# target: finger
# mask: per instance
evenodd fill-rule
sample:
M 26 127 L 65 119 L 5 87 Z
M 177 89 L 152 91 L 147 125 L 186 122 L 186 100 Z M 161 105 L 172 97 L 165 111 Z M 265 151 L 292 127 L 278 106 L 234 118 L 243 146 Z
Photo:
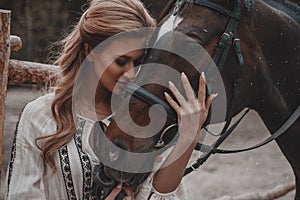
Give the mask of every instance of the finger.
M 125 190 L 124 191 L 126 194 L 127 196 L 122 200 L 132 200 L 133 198 L 132 191 L 130 187 L 126 186 L 122 188 Z
M 205 105 L 206 109 L 209 109 L 210 105 L 211 107 L 212 100 L 218 96 L 218 93 L 217 93 L 210 95 L 207 99 Z
M 122 189 L 122 183 L 121 183 L 117 185 L 105 199 L 106 200 L 114 200 L 120 192 Z
M 185 73 L 182 73 L 181 78 L 183 85 L 183 86 L 185 90 L 186 96 L 187 94 L 187 99 L 192 102 L 195 102 L 196 98 L 195 100 L 195 94 L 193 89 L 189 81 L 187 75 L 186 77 Z
M 198 96 L 198 100 L 201 105 L 205 105 L 206 91 L 206 84 L 204 72 L 202 72 L 199 80 L 199 85 Z
M 174 82 L 173 84 L 170 80 L 169 83 L 169 85 L 170 89 L 174 95 L 177 101 L 178 101 L 181 106 L 184 106 L 186 102 L 185 98 L 183 97 L 174 84 Z
M 164 94 L 166 99 L 172 108 L 176 111 L 177 115 L 181 114 L 180 113 L 180 107 L 173 99 L 166 91 Z

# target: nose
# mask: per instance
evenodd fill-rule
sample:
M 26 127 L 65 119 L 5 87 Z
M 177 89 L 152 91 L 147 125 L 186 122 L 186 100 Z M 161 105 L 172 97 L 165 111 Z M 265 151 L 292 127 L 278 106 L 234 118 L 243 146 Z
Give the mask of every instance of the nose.
M 129 67 L 128 67 L 126 72 L 124 73 L 124 77 L 126 77 L 126 79 L 127 79 L 131 82 L 133 82 L 134 79 L 136 74 L 134 67 L 134 65 L 133 65 Z

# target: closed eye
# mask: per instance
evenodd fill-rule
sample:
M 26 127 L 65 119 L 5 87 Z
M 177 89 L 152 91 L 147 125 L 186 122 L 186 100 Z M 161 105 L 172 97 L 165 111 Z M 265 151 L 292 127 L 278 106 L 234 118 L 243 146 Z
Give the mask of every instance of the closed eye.
M 128 58 L 122 57 L 118 57 L 115 61 L 118 66 L 123 67 L 125 66 L 128 61 Z

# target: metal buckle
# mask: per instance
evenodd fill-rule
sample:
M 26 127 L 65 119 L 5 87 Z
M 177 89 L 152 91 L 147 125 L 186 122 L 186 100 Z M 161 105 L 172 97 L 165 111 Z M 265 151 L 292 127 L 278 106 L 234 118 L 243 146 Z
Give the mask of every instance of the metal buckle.
M 199 167 L 197 168 L 196 169 L 193 165 L 197 162 L 193 162 L 190 166 L 193 171 L 198 171 Z
M 231 46 L 233 42 L 232 37 L 233 39 L 233 34 L 232 32 L 228 33 L 224 32 L 221 37 L 220 43 L 218 44 L 225 46 L 225 45 L 230 46 Z
M 163 138 L 166 132 L 172 128 L 178 126 L 178 124 L 176 123 L 174 124 L 172 124 L 165 128 L 162 133 L 161 132 L 160 138 L 157 143 L 156 143 L 154 147 L 156 148 L 160 148 L 165 146 L 165 141 L 164 143 Z

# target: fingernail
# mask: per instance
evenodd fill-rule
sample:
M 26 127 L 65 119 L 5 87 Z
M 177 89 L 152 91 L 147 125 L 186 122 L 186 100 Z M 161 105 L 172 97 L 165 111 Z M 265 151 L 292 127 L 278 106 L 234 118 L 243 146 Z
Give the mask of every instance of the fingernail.
M 211 95 L 213 100 L 215 98 L 218 96 L 218 93 L 215 93 Z
M 174 86 L 174 83 L 170 81 L 169 80 L 169 85 L 170 87 Z
M 202 78 L 206 81 L 205 75 L 203 71 L 201 74 Z
M 122 187 L 122 183 L 119 183 L 117 186 L 118 190 L 119 189 Z
M 166 92 L 164 92 L 164 95 L 167 97 L 170 95 Z
M 183 72 L 182 71 L 181 76 L 186 78 L 187 77 L 185 73 Z

